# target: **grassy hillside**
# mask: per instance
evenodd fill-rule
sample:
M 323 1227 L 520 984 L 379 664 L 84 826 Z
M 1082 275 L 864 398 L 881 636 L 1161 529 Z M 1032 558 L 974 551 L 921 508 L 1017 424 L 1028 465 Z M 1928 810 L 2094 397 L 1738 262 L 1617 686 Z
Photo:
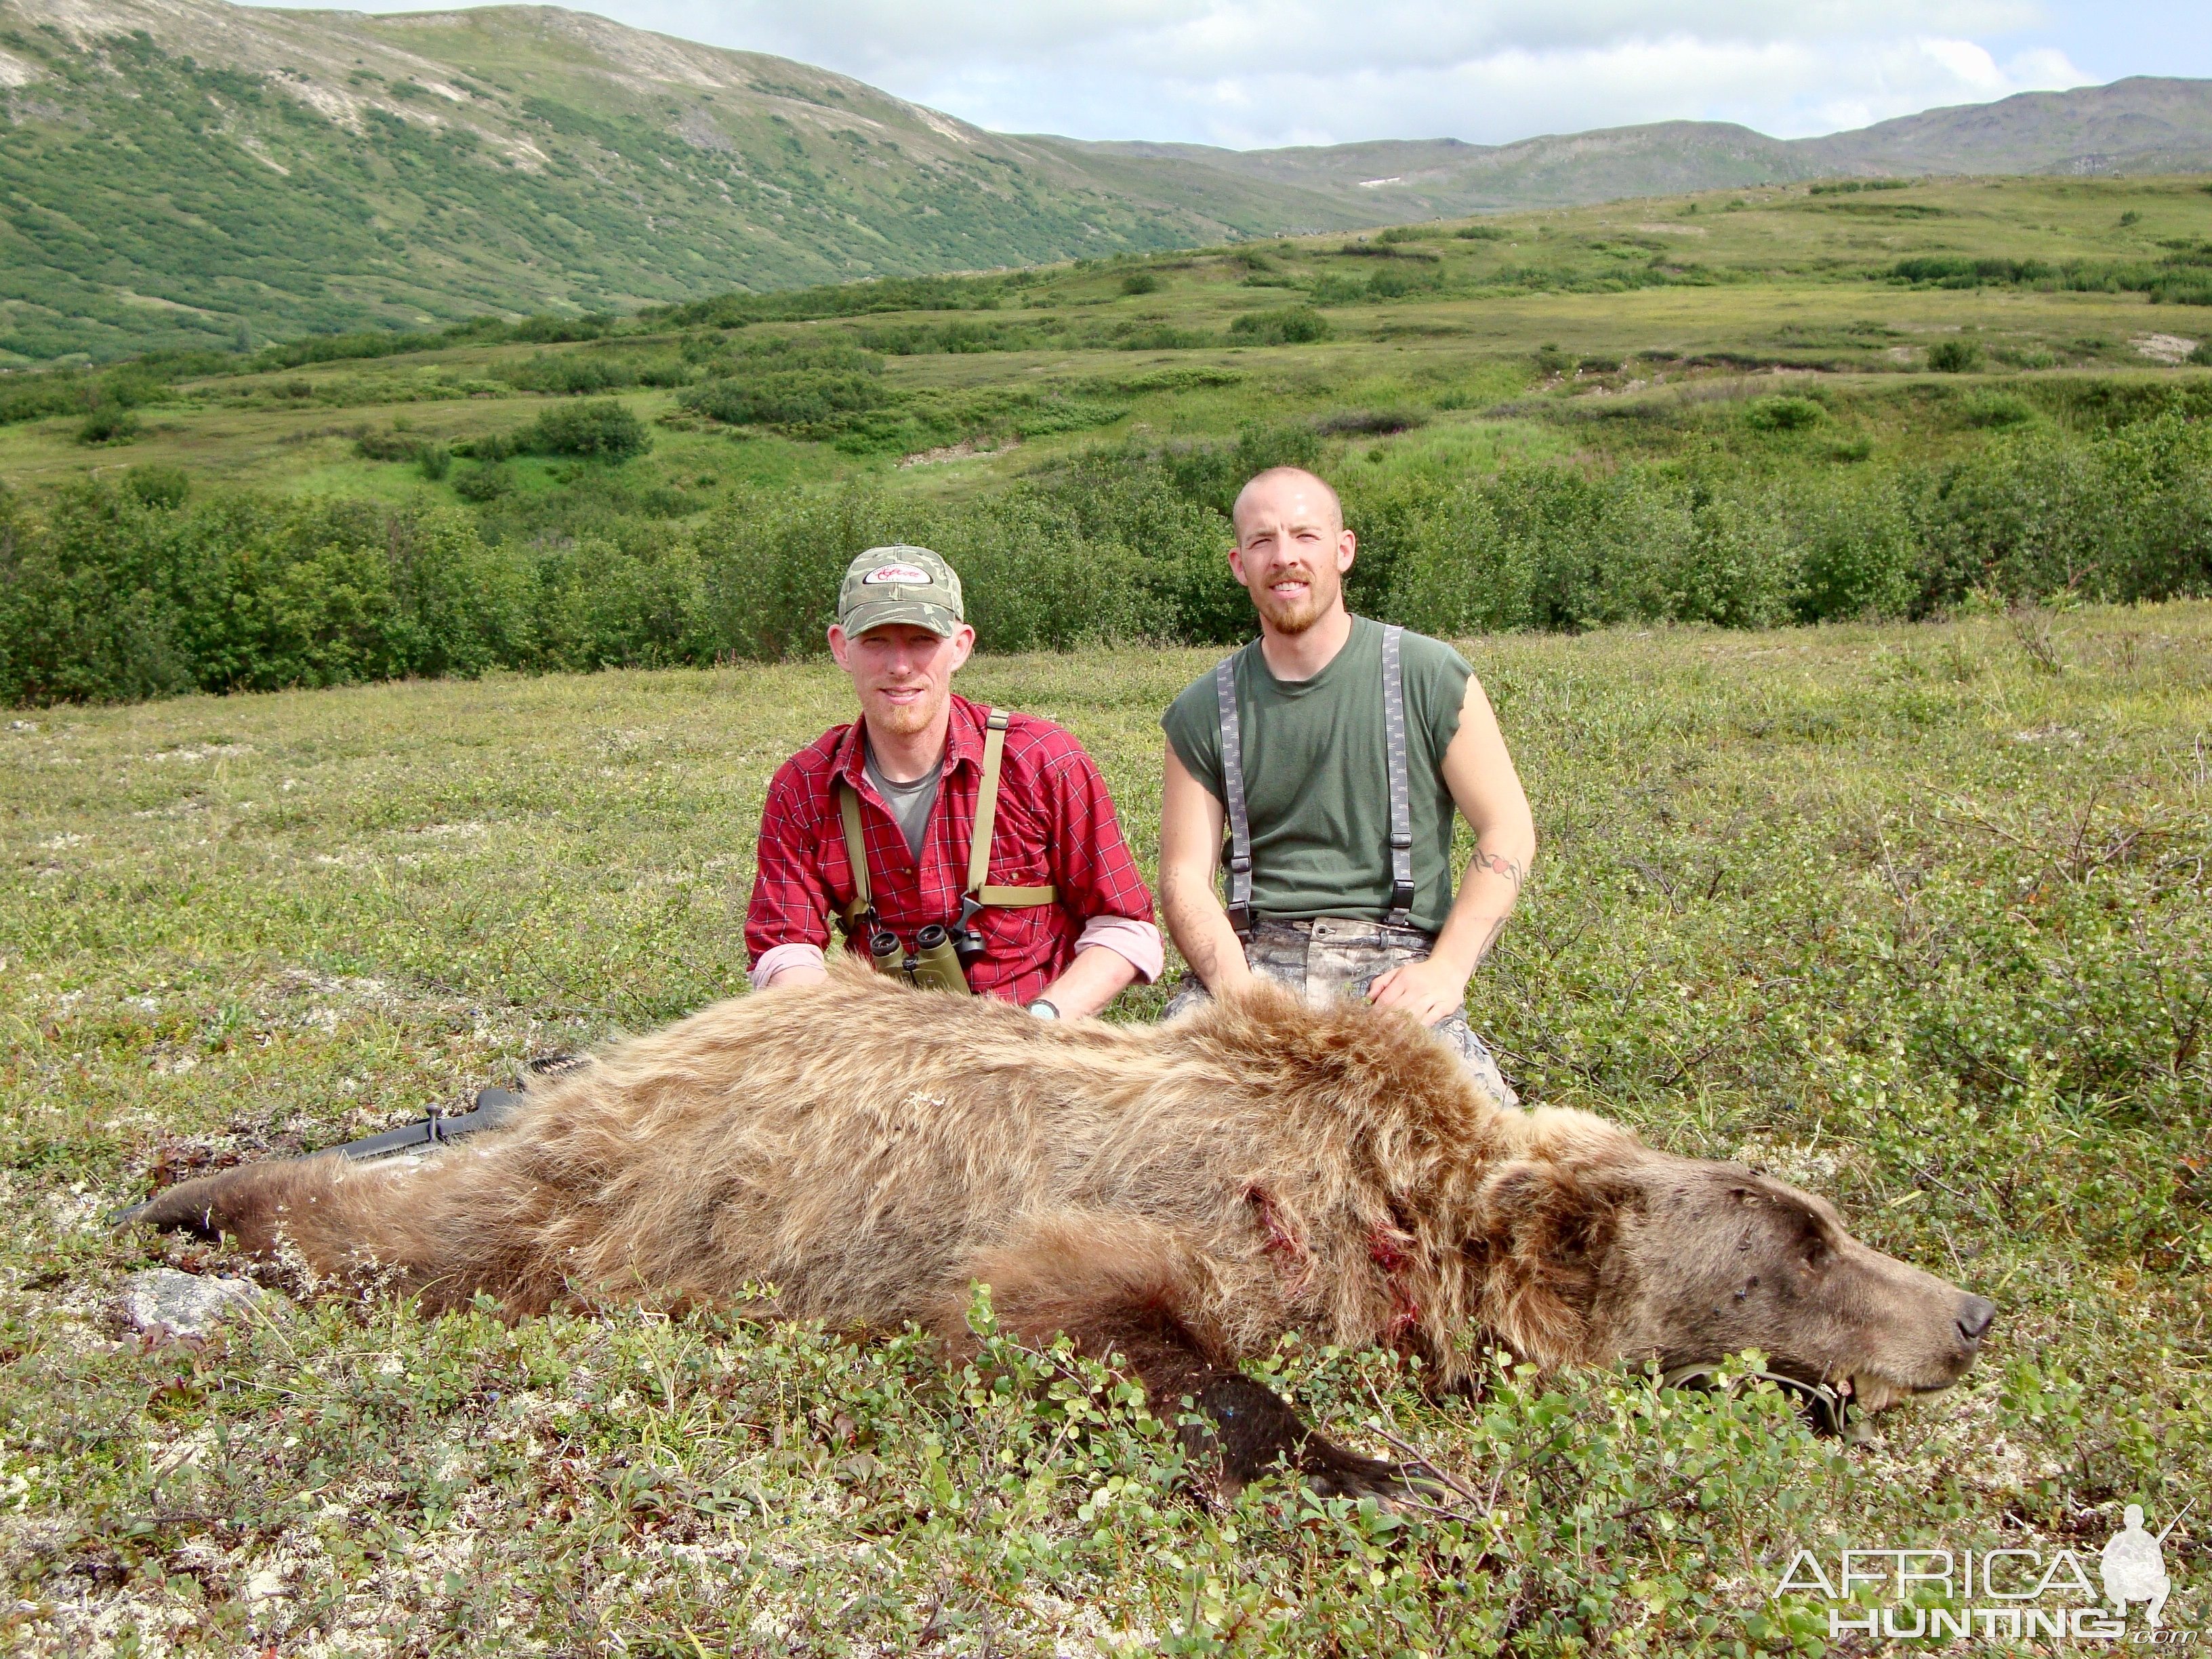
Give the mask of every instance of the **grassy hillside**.
M 1812 1441 L 1773 1397 L 1718 1405 L 1611 1376 L 1489 1377 L 1477 1398 L 1428 1401 L 1389 1362 L 1286 1350 L 1265 1369 L 1314 1416 L 1377 1453 L 1390 1429 L 1471 1481 L 1485 1498 L 1462 1514 L 1389 1519 L 1316 1505 L 1273 1481 L 1214 1511 L 1187 1497 L 1172 1443 L 1098 1379 L 1001 1347 L 993 1371 L 949 1378 L 913 1340 L 864 1347 L 743 1317 L 444 1318 L 272 1302 L 204 1347 L 120 1340 L 104 1311 L 124 1274 L 156 1261 L 221 1271 L 220 1255 L 108 1231 L 102 1218 L 158 1180 L 238 1158 L 330 1145 L 507 1074 L 526 1055 L 652 1026 L 735 988 L 754 827 L 771 768 L 847 709 L 850 689 L 817 665 L 398 685 L 37 713 L 0 729 L 0 1176 L 12 1220 L 0 1257 L 0 1552 L 11 1651 L 603 1653 L 1725 1654 L 1821 1650 L 1823 1608 L 1770 1594 L 1796 1550 L 2070 1548 L 2089 1564 L 2131 1501 L 2161 1528 L 2207 1487 L 2208 1045 L 2212 610 L 2199 605 L 1767 634 L 1680 629 L 1468 641 L 1528 782 L 1545 846 L 1522 912 L 1472 989 L 1471 1011 L 1531 1100 L 1592 1108 L 1684 1154 L 1743 1157 L 1832 1196 L 1862 1237 L 1991 1296 L 2002 1310 L 1984 1358 L 1960 1389 L 1884 1415 L 1863 1448 Z M 968 692 L 1066 721 L 1100 759 L 1147 870 L 1155 856 L 1158 710 L 1214 653 L 1138 650 L 979 660 Z M 2169 1629 L 2203 1626 L 2212 1562 L 2197 1514 L 2168 1538 Z
M 305 343 L 210 374 L 185 365 L 0 380 L 0 477 L 22 490 L 141 465 L 182 467 L 194 483 L 460 504 L 465 466 L 428 482 L 404 458 L 368 459 L 356 436 L 404 430 L 448 445 L 520 428 L 566 395 L 615 396 L 653 430 L 653 449 L 624 478 L 699 492 L 688 511 L 702 514 L 729 487 L 872 479 L 896 494 L 963 492 L 1006 482 L 1101 441 L 1200 441 L 1233 438 L 1243 425 L 1399 411 L 1403 428 L 1325 433 L 1330 454 L 1388 471 L 1498 453 L 1672 453 L 1698 441 L 1743 446 L 1742 403 L 1765 393 L 1815 392 L 1836 417 L 1819 433 L 1856 459 L 1923 457 L 2004 432 L 2008 398 L 2032 413 L 2102 396 L 2087 381 L 2144 388 L 2200 385 L 2186 357 L 2211 331 L 2212 194 L 2195 180 L 1984 179 L 1846 191 L 1821 185 L 1669 198 L 1352 236 L 1312 237 L 963 279 L 871 285 L 668 307 L 602 331 L 568 325 Z M 870 406 L 806 419 L 724 422 L 690 408 L 703 385 L 842 351 L 858 353 Z M 136 434 L 87 443 L 87 411 L 133 403 Z M 524 496 L 554 487 L 553 464 L 523 463 L 514 479 Z
M 0 78 L 7 81 L 9 125 L 0 128 L 0 362 L 234 342 L 371 325 L 405 327 L 491 312 L 613 310 L 735 288 L 775 289 L 866 276 L 1035 264 L 1077 253 L 1179 246 L 1288 222 L 1351 223 L 1328 204 L 1242 185 L 1163 198 L 1092 179 L 1057 153 L 988 134 L 841 77 L 781 59 L 694 46 L 552 8 L 518 7 L 393 17 L 106 0 L 96 8 L 8 0 L 0 4 Z

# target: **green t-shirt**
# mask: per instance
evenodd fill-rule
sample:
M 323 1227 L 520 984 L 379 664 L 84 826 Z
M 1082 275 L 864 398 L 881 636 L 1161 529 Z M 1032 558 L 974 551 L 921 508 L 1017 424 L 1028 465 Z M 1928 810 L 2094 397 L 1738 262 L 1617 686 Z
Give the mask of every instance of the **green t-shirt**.
M 1244 784 L 1252 840 L 1254 908 L 1262 917 L 1287 921 L 1334 916 L 1382 921 L 1390 909 L 1389 798 L 1380 623 L 1355 617 L 1348 642 L 1320 673 L 1304 682 L 1280 681 L 1269 670 L 1255 641 L 1235 653 Z M 1456 732 L 1471 666 L 1449 646 L 1409 631 L 1402 635 L 1401 657 L 1407 719 L 1416 926 L 1440 930 L 1452 902 L 1453 800 L 1441 775 L 1442 758 Z M 1182 763 L 1218 799 L 1224 799 L 1216 678 L 1210 672 L 1177 696 L 1161 723 Z

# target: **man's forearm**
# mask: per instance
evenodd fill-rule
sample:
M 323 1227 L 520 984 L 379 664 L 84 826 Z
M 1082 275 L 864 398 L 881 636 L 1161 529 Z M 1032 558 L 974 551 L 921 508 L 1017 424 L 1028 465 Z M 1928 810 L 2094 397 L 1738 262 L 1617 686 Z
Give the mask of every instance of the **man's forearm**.
M 1068 968 L 1043 989 L 1042 997 L 1052 1003 L 1064 1017 L 1075 1018 L 1094 1015 L 1111 1002 L 1120 991 L 1139 976 L 1139 969 L 1130 959 L 1108 946 L 1100 945 L 1078 951 Z
M 1216 996 L 1240 988 L 1251 976 L 1243 946 L 1208 879 L 1200 884 L 1174 877 L 1163 870 L 1160 907 L 1171 938 L 1194 974 Z
M 1448 963 L 1464 978 L 1471 975 L 1492 949 L 1516 906 L 1527 872 L 1528 853 L 1519 848 L 1499 850 L 1479 845 L 1462 878 L 1461 889 L 1431 953 L 1436 959 Z

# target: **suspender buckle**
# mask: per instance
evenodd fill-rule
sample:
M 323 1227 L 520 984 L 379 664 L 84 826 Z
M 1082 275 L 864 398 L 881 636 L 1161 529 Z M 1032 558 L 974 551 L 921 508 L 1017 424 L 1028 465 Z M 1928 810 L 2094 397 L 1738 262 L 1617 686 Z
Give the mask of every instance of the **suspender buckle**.
M 1413 844 L 1413 839 L 1409 831 L 1395 831 L 1389 836 L 1389 845 L 1394 850 L 1403 851 L 1410 850 Z
M 1240 941 L 1248 940 L 1254 930 L 1255 920 L 1251 907 L 1248 904 L 1231 904 L 1226 907 L 1226 914 L 1232 929 Z

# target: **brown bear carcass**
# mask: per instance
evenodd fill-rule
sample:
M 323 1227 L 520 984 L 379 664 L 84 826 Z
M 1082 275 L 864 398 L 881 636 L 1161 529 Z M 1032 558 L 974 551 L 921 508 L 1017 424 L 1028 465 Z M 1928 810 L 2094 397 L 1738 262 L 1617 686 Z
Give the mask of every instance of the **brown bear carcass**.
M 1778 1372 L 1848 1391 L 1863 1410 L 1952 1384 L 1969 1367 L 1995 1311 L 1990 1304 L 1853 1240 L 1827 1203 L 1744 1166 L 1673 1157 L 1583 1111 L 1503 1109 L 1478 1091 L 1448 1051 L 1406 1018 L 1352 1004 L 1317 1010 L 1268 985 L 1158 1027 L 1042 1022 L 1000 1002 L 910 990 L 843 966 L 827 982 L 725 1001 L 532 1088 L 518 1118 L 416 1168 L 357 1167 L 334 1155 L 246 1167 L 167 1188 L 135 1213 L 149 1224 L 231 1234 L 252 1251 L 289 1254 L 338 1285 L 399 1287 L 436 1310 L 489 1294 L 513 1316 L 622 1297 L 672 1306 L 725 1304 L 769 1284 L 781 1316 L 878 1330 L 915 1321 L 962 1346 L 974 1284 L 988 1284 L 1001 1328 L 1039 1342 L 1064 1333 L 1085 1352 L 1129 1369 L 1157 1399 L 1188 1395 L 1210 1422 L 1225 1486 L 1286 1458 L 1327 1491 L 1395 1491 L 1399 1472 L 1334 1446 L 1237 1367 L 1293 1331 L 1345 1347 L 1388 1343 L 1419 1355 L 1441 1385 L 1461 1383 L 1487 1345 L 1547 1368 L 1653 1358 L 1667 1368 L 1758 1348 Z

